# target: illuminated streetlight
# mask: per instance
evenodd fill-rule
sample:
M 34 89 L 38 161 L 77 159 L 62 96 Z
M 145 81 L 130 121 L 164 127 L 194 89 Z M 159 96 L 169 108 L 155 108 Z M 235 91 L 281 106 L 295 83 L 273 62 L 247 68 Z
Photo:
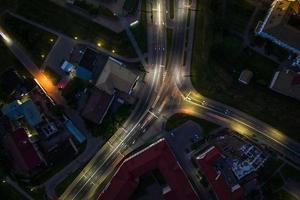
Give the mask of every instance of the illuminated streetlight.
M 43 54 L 41 54 L 41 57 L 44 58 L 46 56 Z
M 101 41 L 100 43 L 99 41 L 97 44 L 98 47 L 101 47 L 102 45 Z
M 113 53 L 117 52 L 113 49 L 112 52 Z
M 76 36 L 73 38 L 76 40 L 78 40 L 78 37 Z
M 54 42 L 54 39 L 52 38 L 50 38 L 50 42 Z

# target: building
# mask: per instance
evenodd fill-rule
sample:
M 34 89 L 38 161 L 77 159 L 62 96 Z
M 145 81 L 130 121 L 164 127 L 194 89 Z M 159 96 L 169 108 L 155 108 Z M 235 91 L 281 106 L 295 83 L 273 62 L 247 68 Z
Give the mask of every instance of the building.
M 212 146 L 207 150 L 196 157 L 196 160 L 199 165 L 207 178 L 218 200 L 238 200 L 243 199 L 243 190 L 241 186 L 237 182 L 233 174 L 229 169 L 227 161 L 224 157 L 216 147 Z
M 258 26 L 256 28 L 256 33 L 260 36 L 270 40 L 275 43 L 282 47 L 287 49 L 292 52 L 298 55 L 298 65 L 300 61 L 300 27 L 294 24 L 299 24 L 300 18 L 300 0 L 274 0 L 270 9 L 267 15 L 264 20 L 259 22 Z
M 273 90 L 280 93 L 290 97 L 296 98 L 296 99 L 300 100 L 300 75 L 299 71 L 298 73 L 291 70 L 287 70 L 285 71 L 277 71 L 274 76 L 271 82 L 270 87 Z
M 61 68 L 62 70 L 70 75 L 70 77 L 77 77 L 83 80 L 91 80 L 92 78 L 92 72 L 90 70 L 80 66 L 76 66 L 65 60 L 62 65 Z
M 27 98 L 23 98 L 19 100 L 16 100 L 8 104 L 5 104 L 2 108 L 1 110 L 3 114 L 9 118 L 11 120 L 18 120 L 24 117 L 27 123 L 32 127 L 36 126 L 38 124 L 42 121 L 40 113 L 37 107 L 33 102 L 31 99 Z
M 111 95 L 114 94 L 115 90 L 126 93 L 127 94 L 131 94 L 132 91 L 139 77 L 139 76 L 134 73 L 128 69 L 122 63 L 111 57 L 109 57 L 101 73 L 96 82 L 95 86 Z
M 35 89 L 36 83 L 31 79 L 27 79 L 19 75 L 16 70 L 10 69 L 1 74 L 0 81 L 1 79 L 0 86 L 1 90 L 8 96 L 12 95 L 17 93 L 19 95 L 24 94 L 30 92 L 34 87 Z
M 160 171 L 166 181 L 167 185 L 163 188 L 162 193 L 164 199 L 169 200 L 186 200 L 184 199 L 193 200 L 198 199 L 198 198 L 183 170 L 177 161 L 175 156 L 167 143 L 164 139 L 161 139 L 156 142 L 150 145 L 144 149 L 124 160 L 117 171 L 114 175 L 111 181 L 104 191 L 99 195 L 98 200 L 124 200 L 129 198 L 138 186 L 139 182 L 139 177 L 152 170 L 157 169 Z
M 253 72 L 252 72 L 249 70 L 243 70 L 240 75 L 239 80 L 239 82 L 244 83 L 242 84 L 248 85 L 250 82 L 253 76 Z
M 30 142 L 27 136 L 25 129 L 21 128 L 20 128 L 11 134 L 6 134 L 2 140 L 3 146 L 6 150 L 6 152 L 8 152 L 10 160 L 15 171 L 20 174 L 32 174 L 34 170 L 35 169 L 42 164 L 42 162 L 37 152 L 34 148 L 32 144 Z
M 82 114 L 83 117 L 97 124 L 101 124 L 101 123 L 106 115 L 114 99 L 115 95 L 110 95 L 103 91 L 96 88 L 92 88 L 94 89 L 91 89 L 91 93 L 87 103 L 84 108 L 81 114 Z

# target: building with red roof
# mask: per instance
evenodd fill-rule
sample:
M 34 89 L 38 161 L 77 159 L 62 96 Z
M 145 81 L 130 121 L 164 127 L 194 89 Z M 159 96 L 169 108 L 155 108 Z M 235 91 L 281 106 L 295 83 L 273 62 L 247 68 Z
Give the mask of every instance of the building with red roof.
M 216 195 L 219 200 L 238 200 L 243 199 L 243 190 L 240 186 L 239 184 L 232 182 L 230 183 L 228 178 L 228 174 L 224 172 L 225 168 L 221 167 L 220 163 L 225 162 L 220 152 L 217 148 L 213 146 L 203 153 L 199 155 L 196 159 L 198 163 L 208 180 L 212 188 Z
M 109 184 L 103 192 L 99 195 L 98 200 L 123 200 L 128 199 L 133 193 L 136 189 L 139 183 L 139 178 L 148 172 L 157 169 L 160 171 L 166 181 L 167 186 L 163 188 L 163 198 L 167 200 L 194 200 L 198 199 L 198 198 L 183 170 L 177 161 L 175 156 L 167 143 L 163 138 L 135 154 L 124 160 L 117 171 Z
M 33 146 L 28 139 L 27 133 L 26 133 L 25 129 L 21 128 L 17 129 L 17 130 L 10 134 L 6 134 L 4 138 L 3 139 L 3 145 L 6 150 L 10 156 L 13 168 L 15 169 L 17 173 L 30 173 L 35 167 L 39 166 L 42 162 Z

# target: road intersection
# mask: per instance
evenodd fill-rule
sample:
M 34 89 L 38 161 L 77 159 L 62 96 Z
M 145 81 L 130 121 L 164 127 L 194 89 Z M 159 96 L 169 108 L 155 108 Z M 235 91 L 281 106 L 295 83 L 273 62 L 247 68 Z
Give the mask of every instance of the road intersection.
M 98 152 L 64 193 L 60 198 L 68 200 L 95 199 L 100 193 L 104 191 L 122 159 L 126 156 L 127 151 L 147 128 L 160 120 L 165 120 L 165 116 L 181 112 L 204 118 L 208 118 L 232 129 L 254 141 L 267 145 L 275 149 L 286 157 L 296 163 L 300 163 L 300 145 L 296 142 L 270 126 L 250 116 L 235 109 L 210 99 L 206 98 L 197 92 L 193 87 L 188 76 L 190 73 L 191 55 L 191 45 L 193 41 L 192 33 L 186 30 L 190 27 L 194 25 L 195 17 L 191 12 L 195 12 L 196 0 L 179 0 L 174 2 L 174 18 L 172 22 L 173 31 L 172 40 L 172 49 L 167 53 L 166 22 L 167 24 L 166 1 L 160 0 L 151 1 L 147 0 L 147 9 L 153 9 L 153 18 L 150 12 L 147 15 L 148 25 L 148 39 L 149 53 L 148 62 L 141 60 L 147 72 L 145 79 L 145 86 L 140 96 L 139 102 L 136 106 L 132 114 L 125 123 Z M 50 97 L 60 99 L 49 84 L 35 67 L 32 70 L 34 76 Z M 12 52 L 19 52 L 17 46 L 12 42 L 4 31 L 0 29 L 1 35 Z M 22 63 L 26 66 L 34 66 L 34 63 Z M 169 62 L 167 63 L 167 55 Z M 173 106 L 170 106 L 171 101 Z

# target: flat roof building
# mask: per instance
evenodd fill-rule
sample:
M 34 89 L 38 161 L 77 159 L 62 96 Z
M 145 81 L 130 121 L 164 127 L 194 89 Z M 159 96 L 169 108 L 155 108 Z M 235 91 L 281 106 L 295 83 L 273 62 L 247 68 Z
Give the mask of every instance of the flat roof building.
M 165 139 L 161 139 L 156 142 L 150 145 L 144 149 L 124 160 L 110 182 L 106 189 L 99 195 L 98 200 L 121 200 L 129 199 L 130 197 L 137 187 L 139 183 L 139 178 L 146 173 L 155 169 L 159 169 L 161 173 L 166 181 L 167 186 L 163 190 L 162 194 L 164 199 L 169 200 L 194 200 L 198 199 L 198 198 L 183 170 L 177 161 L 175 156 L 171 150 Z
M 114 95 L 110 95 L 103 91 L 96 88 L 92 88 L 94 89 L 91 89 L 91 94 L 86 105 L 85 106 L 81 114 L 82 114 L 83 117 L 97 124 L 101 124 L 102 121 L 106 115 L 108 110 L 110 107 L 114 99 Z
M 278 71 L 276 72 L 270 85 L 270 88 L 275 91 L 290 97 L 300 100 L 300 72 L 298 72 L 298 73 L 291 70 L 287 70 L 283 71 Z
M 29 99 L 23 98 L 25 99 L 17 100 L 16 100 L 8 104 L 6 104 L 3 106 L 1 110 L 4 115 L 6 116 L 11 120 L 17 120 L 23 117 L 25 118 L 28 124 L 32 127 L 36 126 L 38 124 L 42 121 L 40 113 L 37 107 L 33 102 L 31 99 Z
M 248 85 L 250 82 L 253 76 L 253 72 L 249 70 L 243 70 L 241 73 L 239 78 L 239 82 L 244 83 L 242 84 Z
M 300 55 L 300 28 L 295 26 L 290 22 L 295 20 L 300 22 L 300 0 L 274 0 L 270 9 L 267 15 L 263 21 L 260 21 L 256 29 L 256 33 L 261 36 L 272 41 L 280 46 L 289 50 L 299 55 Z
M 212 188 L 216 195 L 219 200 L 239 200 L 243 199 L 243 190 L 240 185 L 236 182 L 227 167 L 225 158 L 223 157 L 221 153 L 216 147 L 213 146 L 195 158 L 207 178 Z
M 29 173 L 35 168 L 42 164 L 42 162 L 38 154 L 29 140 L 26 132 L 24 128 L 20 128 L 11 134 L 6 134 L 4 138 L 3 139 L 3 145 L 6 150 L 10 156 L 13 167 L 17 172 L 22 173 Z
M 131 93 L 139 77 L 139 76 L 128 69 L 122 63 L 115 59 L 111 57 L 109 57 L 101 73 L 96 82 L 95 86 L 100 89 L 103 90 L 109 94 L 112 95 L 115 91 L 116 90 L 129 94 Z

